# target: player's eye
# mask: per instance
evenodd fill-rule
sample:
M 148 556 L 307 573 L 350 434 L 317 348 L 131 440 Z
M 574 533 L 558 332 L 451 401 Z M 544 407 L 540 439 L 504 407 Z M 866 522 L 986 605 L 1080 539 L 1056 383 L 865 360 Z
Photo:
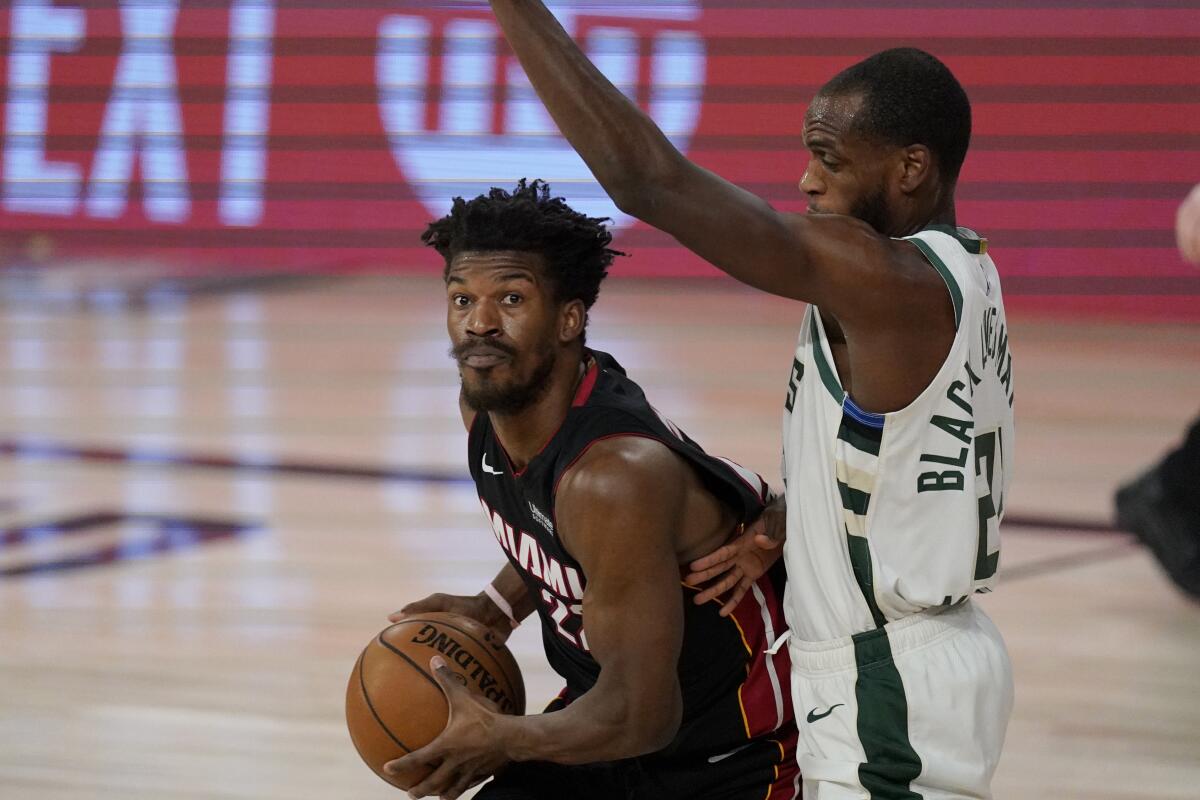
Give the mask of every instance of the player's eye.
M 464 295 L 460 294 L 456 294 L 451 297 L 451 304 L 458 308 L 466 307 L 469 303 L 469 299 Z
M 508 305 L 515 305 L 520 303 L 523 299 L 523 298 L 519 293 L 511 292 L 504 295 L 503 302 Z

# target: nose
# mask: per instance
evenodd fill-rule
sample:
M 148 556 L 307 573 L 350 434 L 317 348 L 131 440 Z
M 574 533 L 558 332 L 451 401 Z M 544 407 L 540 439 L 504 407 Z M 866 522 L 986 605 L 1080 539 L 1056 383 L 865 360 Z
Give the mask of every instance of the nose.
M 472 307 L 466 321 L 466 331 L 470 336 L 482 338 L 493 338 L 499 336 L 501 332 L 501 324 L 499 312 L 495 304 L 485 299 L 476 302 Z
M 811 198 L 824 193 L 825 189 L 824 183 L 820 175 L 816 159 L 810 159 L 803 174 L 799 183 L 800 190 Z

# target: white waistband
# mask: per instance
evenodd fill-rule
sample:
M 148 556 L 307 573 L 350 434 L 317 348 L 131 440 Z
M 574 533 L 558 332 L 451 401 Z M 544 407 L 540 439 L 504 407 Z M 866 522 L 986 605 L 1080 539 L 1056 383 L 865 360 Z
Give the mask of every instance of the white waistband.
M 887 637 L 893 657 L 929 644 L 937 640 L 974 627 L 976 614 L 981 613 L 971 600 L 953 606 L 930 608 L 902 619 L 890 622 L 880 629 L 859 634 L 860 639 L 865 636 L 878 635 Z M 851 636 L 818 642 L 803 641 L 793 636 L 787 640 L 793 669 L 805 674 L 837 672 L 856 668 L 855 641 Z

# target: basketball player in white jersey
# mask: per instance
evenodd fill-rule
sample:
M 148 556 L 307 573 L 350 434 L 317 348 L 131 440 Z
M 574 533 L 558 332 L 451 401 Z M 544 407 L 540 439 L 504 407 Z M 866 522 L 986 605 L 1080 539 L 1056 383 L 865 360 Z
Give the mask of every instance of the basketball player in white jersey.
M 1001 749 L 1012 702 L 1011 668 L 1002 638 L 971 597 L 995 581 L 999 545 L 997 529 L 1012 471 L 1012 366 L 999 281 L 983 239 L 956 224 L 954 190 L 970 137 L 970 104 L 961 86 L 941 61 L 910 48 L 880 53 L 840 73 L 819 92 L 805 116 L 804 141 L 811 155 L 799 185 L 810 201 L 808 215 L 788 214 L 687 160 L 649 119 L 594 67 L 539 0 L 490 0 L 496 17 L 550 114 L 620 209 L 662 230 L 730 275 L 764 291 L 809 303 L 787 389 L 784 455 L 792 690 L 800 729 L 799 758 L 807 800 L 854 798 L 985 798 Z M 758 569 L 752 541 L 730 547 L 737 571 Z

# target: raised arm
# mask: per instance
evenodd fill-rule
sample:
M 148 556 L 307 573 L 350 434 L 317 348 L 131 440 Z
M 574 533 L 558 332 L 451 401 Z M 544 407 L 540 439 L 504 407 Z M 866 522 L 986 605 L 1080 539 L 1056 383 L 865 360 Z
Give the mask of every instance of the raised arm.
M 539 0 L 491 0 L 494 13 L 548 112 L 620 209 L 668 233 L 709 262 L 743 282 L 775 294 L 816 303 L 840 319 L 862 318 L 879 320 L 916 289 L 918 294 L 932 286 L 934 300 L 944 301 L 945 289 L 923 273 L 932 272 L 912 247 L 879 235 L 868 225 L 850 217 L 831 215 L 804 216 L 778 212 L 763 200 L 687 160 L 648 117 L 597 70 Z M 896 273 L 909 264 L 920 281 Z

